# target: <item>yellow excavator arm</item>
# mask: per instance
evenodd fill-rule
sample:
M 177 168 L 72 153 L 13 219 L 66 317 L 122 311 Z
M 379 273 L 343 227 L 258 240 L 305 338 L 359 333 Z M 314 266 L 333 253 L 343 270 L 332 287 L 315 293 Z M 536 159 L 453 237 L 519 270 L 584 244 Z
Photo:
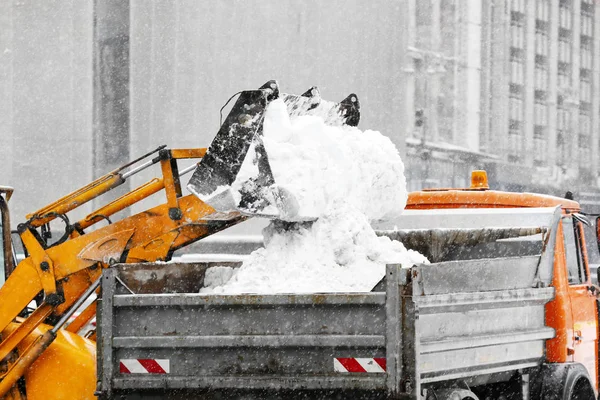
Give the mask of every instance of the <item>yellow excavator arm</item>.
M 127 172 L 116 170 L 44 208 L 28 216 L 28 222 L 19 225 L 18 230 L 28 256 L 14 268 L 9 263 L 5 269 L 9 275 L 0 290 L 0 359 L 4 364 L 4 372 L 0 376 L 0 396 L 4 396 L 37 358 L 54 340 L 57 330 L 80 304 L 78 300 L 84 299 L 96 289 L 102 269 L 114 263 L 167 260 L 175 250 L 244 220 L 240 214 L 216 215 L 213 209 L 193 195 L 182 196 L 177 161 L 183 159 L 201 159 L 207 149 L 168 149 L 161 147 L 155 151 L 157 157 Z M 66 213 L 120 185 L 132 174 L 154 164 L 161 164 L 162 177 L 150 181 L 97 210 L 73 225 L 68 222 Z M 91 226 L 140 201 L 160 191 L 165 191 L 166 203 L 88 232 L 84 231 Z M 48 245 L 44 239 L 47 224 L 58 217 L 67 222 L 66 233 L 56 244 Z M 25 352 L 16 352 L 17 347 L 50 317 L 57 322 L 53 329 L 43 332 Z M 75 332 L 95 315 L 95 301 L 69 325 L 68 330 Z M 40 293 L 44 293 L 42 303 L 15 328 L 11 324 Z M 12 262 L 9 246 L 5 246 L 4 257 L 8 263 Z M 7 188 L 1 201 L 3 208 L 10 193 Z M 7 219 L 3 224 L 3 231 L 11 237 Z M 5 209 L 2 215 L 8 218 L 8 213 Z M 195 163 L 188 170 L 196 169 Z M 36 229 L 44 227 L 41 233 Z

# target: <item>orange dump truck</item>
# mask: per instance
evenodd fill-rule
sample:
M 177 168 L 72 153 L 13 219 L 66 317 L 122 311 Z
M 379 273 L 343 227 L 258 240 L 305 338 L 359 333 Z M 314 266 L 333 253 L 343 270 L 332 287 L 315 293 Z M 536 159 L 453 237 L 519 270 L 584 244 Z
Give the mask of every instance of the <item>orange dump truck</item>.
M 476 173 L 469 189 L 430 190 L 411 193 L 403 217 L 377 226 L 378 234 L 389 236 L 426 255 L 432 263 L 412 266 L 388 265 L 385 278 L 371 293 L 326 293 L 297 295 L 198 295 L 208 263 L 142 263 L 112 264 L 103 270 L 101 279 L 89 276 L 90 285 L 78 298 L 85 299 L 101 285 L 97 311 L 98 341 L 84 339 L 75 334 L 81 324 L 66 323 L 66 317 L 81 304 L 79 300 L 58 320 L 45 317 L 44 301 L 36 310 L 26 309 L 2 331 L 2 343 L 11 350 L 2 362 L 7 369 L 0 378 L 0 383 L 9 388 L 5 399 L 164 398 L 323 399 L 327 398 L 446 399 L 596 399 L 598 387 L 598 321 L 597 288 L 591 284 L 589 263 L 590 251 L 598 255 L 597 238 L 575 201 L 542 195 L 489 191 L 483 173 Z M 3 270 L 16 286 L 7 202 L 13 190 L 0 186 Z M 155 218 L 165 213 L 149 213 L 135 218 Z M 30 292 L 28 280 L 20 280 L 24 293 Z M 0 297 L 6 307 L 17 299 Z M 21 378 L 11 384 L 10 372 Z M 58 280 L 58 289 L 71 282 Z M 113 243 L 110 234 L 102 240 Z
M 596 399 L 598 387 L 598 313 L 596 287 L 591 283 L 585 239 L 587 220 L 575 201 L 543 195 L 489 191 L 484 173 L 476 172 L 470 189 L 429 190 L 411 193 L 403 217 L 376 226 L 378 234 L 396 239 L 427 256 L 432 263 L 412 266 L 388 265 L 386 277 L 369 293 L 342 293 L 250 295 L 198 295 L 208 263 L 174 264 L 168 268 L 146 263 L 114 266 L 103 273 L 101 305 L 98 309 L 99 347 L 98 356 L 98 394 L 104 398 L 235 398 L 254 399 L 287 398 L 322 399 L 328 398 L 445 399 Z M 593 246 L 597 254 L 596 236 L 592 236 Z
M 590 250 L 598 253 L 596 233 L 586 237 L 588 221 L 574 201 L 540 195 L 489 191 L 484 173 L 476 173 L 469 189 L 434 190 L 412 193 L 402 218 L 376 227 L 379 234 L 389 236 L 424 254 L 432 263 L 419 265 L 387 265 L 385 278 L 369 293 L 325 293 L 297 295 L 199 295 L 209 263 L 165 263 L 180 249 L 256 215 L 264 215 L 260 196 L 274 183 L 260 139 L 265 110 L 271 101 L 282 97 L 291 115 L 323 115 L 327 124 L 357 126 L 360 116 L 358 98 L 353 93 L 339 103 L 323 102 L 316 87 L 299 96 L 281 93 L 276 82 L 271 80 L 257 90 L 242 91 L 208 150 L 158 148 L 31 214 L 16 228 L 26 254 L 18 264 L 12 247 L 8 202 L 14 190 L 0 185 L 0 263 L 4 264 L 0 290 L 0 397 L 11 399 L 164 399 L 374 398 L 453 399 L 596 399 L 598 390 L 598 321 L 597 288 L 590 282 Z M 237 207 L 242 213 L 218 213 L 199 198 L 223 194 L 218 190 L 234 182 L 250 149 L 255 153 L 259 175 L 246 189 Z M 72 211 L 122 184 L 131 176 L 156 164 L 162 174 L 74 222 Z M 118 213 L 159 192 L 163 203 L 118 221 Z M 183 195 L 180 177 L 194 170 L 190 183 L 195 195 Z M 98 330 L 83 338 L 77 334 L 96 315 Z M 63 221 L 65 234 L 53 241 L 50 222 Z

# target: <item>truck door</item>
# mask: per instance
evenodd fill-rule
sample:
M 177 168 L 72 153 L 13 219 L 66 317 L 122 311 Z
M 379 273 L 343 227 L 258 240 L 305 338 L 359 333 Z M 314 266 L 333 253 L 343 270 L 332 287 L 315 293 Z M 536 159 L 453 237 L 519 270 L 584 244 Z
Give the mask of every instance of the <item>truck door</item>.
M 575 221 L 572 216 L 565 216 L 562 220 L 566 263 L 568 272 L 569 288 L 569 294 L 573 323 L 573 331 L 572 343 L 573 361 L 578 362 L 586 367 L 595 388 L 597 388 L 597 343 L 598 333 L 596 303 L 595 295 L 590 291 L 591 281 L 583 250 L 583 233 L 581 222 Z

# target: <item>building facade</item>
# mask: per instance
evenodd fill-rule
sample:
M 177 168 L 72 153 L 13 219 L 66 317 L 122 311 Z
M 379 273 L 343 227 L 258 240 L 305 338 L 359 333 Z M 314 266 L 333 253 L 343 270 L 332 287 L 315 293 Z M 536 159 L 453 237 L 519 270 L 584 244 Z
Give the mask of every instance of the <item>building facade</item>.
M 534 191 L 562 195 L 568 190 L 575 192 L 590 208 L 599 189 L 598 170 L 600 92 L 598 84 L 600 77 L 599 39 L 600 34 L 599 3 L 593 0 L 499 0 L 482 2 L 465 0 L 416 0 L 409 3 L 415 35 L 408 38 L 412 64 L 407 95 L 413 100 L 407 103 L 409 116 L 422 110 L 426 120 L 420 127 L 418 121 L 412 134 L 407 137 L 407 158 L 413 175 L 408 177 L 412 186 L 454 186 L 465 183 L 470 168 L 487 168 L 495 188 L 522 191 Z

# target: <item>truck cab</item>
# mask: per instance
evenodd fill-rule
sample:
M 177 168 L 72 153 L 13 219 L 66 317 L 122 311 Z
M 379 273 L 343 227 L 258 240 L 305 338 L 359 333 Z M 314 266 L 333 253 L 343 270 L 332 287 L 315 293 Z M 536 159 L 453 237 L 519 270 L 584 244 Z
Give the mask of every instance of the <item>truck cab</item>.
M 546 342 L 546 362 L 555 364 L 578 363 L 585 367 L 594 390 L 598 393 L 598 287 L 593 283 L 592 274 L 597 272 L 590 270 L 590 259 L 587 248 L 594 257 L 594 261 L 598 263 L 598 241 L 589 219 L 582 215 L 579 204 L 573 200 L 538 194 L 502 192 L 490 190 L 487 181 L 487 177 L 483 171 L 474 171 L 470 189 L 437 189 L 414 192 L 409 195 L 407 210 L 441 208 L 511 208 L 560 207 L 560 216 L 556 233 L 552 286 L 555 290 L 555 298 L 546 305 L 546 325 L 555 329 L 556 336 Z

